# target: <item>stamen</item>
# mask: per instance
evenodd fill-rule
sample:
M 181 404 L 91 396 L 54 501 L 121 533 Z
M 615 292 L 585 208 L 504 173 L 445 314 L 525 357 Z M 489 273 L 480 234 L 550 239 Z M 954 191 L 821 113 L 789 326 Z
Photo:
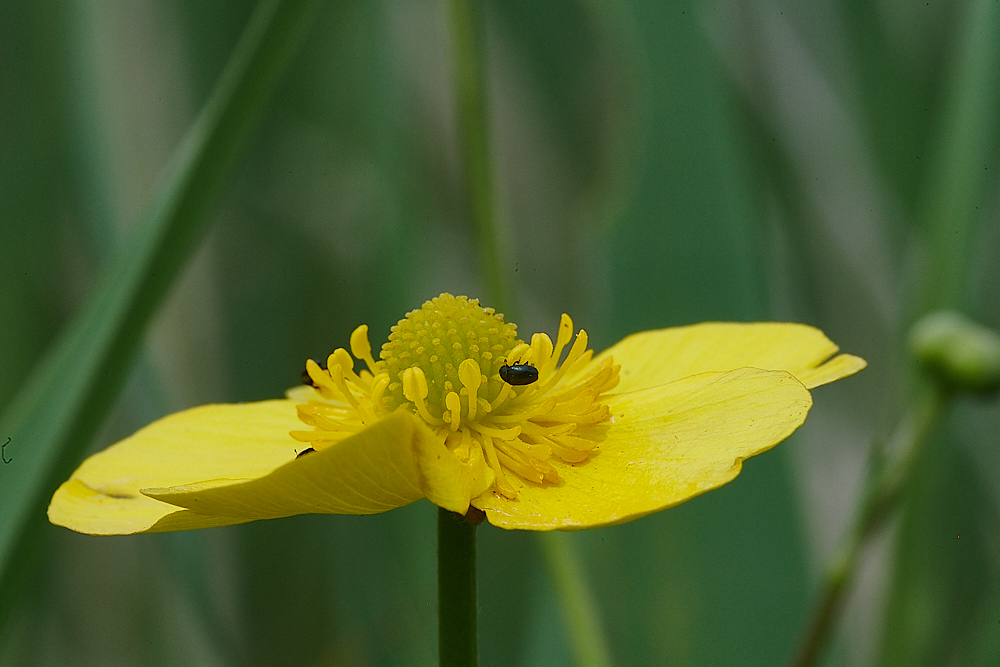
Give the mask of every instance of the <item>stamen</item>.
M 577 335 L 576 339 L 565 361 L 559 367 L 556 373 L 538 391 L 546 391 L 559 382 L 567 373 L 579 358 L 587 352 L 588 337 L 585 331 L 581 329 Z
M 306 370 L 314 385 L 322 396 L 328 400 L 336 397 L 336 388 L 332 383 L 329 374 L 325 369 L 321 368 L 317 362 L 311 359 L 307 359 L 306 364 Z
M 521 425 L 522 434 L 538 438 L 554 435 L 561 435 L 571 433 L 575 428 L 575 424 L 561 424 L 550 426 L 543 426 L 531 421 L 527 421 Z
M 356 386 L 362 391 L 370 391 L 370 385 L 354 372 L 353 368 L 355 361 L 353 357 L 343 348 L 338 348 L 328 357 L 327 364 L 328 370 L 338 365 L 342 370 L 342 374 L 345 380 Z
M 479 365 L 474 359 L 465 359 L 459 366 L 459 378 L 462 384 L 468 390 L 468 415 L 467 417 L 470 421 L 475 419 L 477 411 L 478 399 L 478 391 L 482 383 L 482 376 Z
M 360 417 L 363 424 L 367 426 L 375 423 L 378 419 L 371 405 L 365 402 L 359 404 L 358 411 Z
M 506 445 L 523 453 L 535 459 L 546 460 L 551 457 L 551 447 L 544 444 L 537 444 L 529 443 L 520 438 L 516 438 L 512 440 L 505 441 Z
M 554 397 L 550 397 L 530 410 L 509 415 L 498 415 L 493 417 L 492 421 L 498 423 L 516 423 L 544 415 L 550 412 L 557 405 L 557 399 Z
M 347 417 L 342 416 L 343 411 L 336 411 L 324 409 L 327 405 L 314 401 L 296 406 L 298 417 L 304 423 L 326 431 L 338 431 L 347 430 L 353 432 L 359 429 L 363 424 L 352 415 Z
M 450 413 L 450 427 L 453 432 L 458 430 L 461 420 L 461 401 L 459 395 L 453 391 L 448 393 L 445 400 L 446 406 Z
M 563 446 L 551 439 L 546 438 L 542 440 L 550 445 L 554 454 L 564 461 L 571 463 L 577 463 L 586 460 L 590 455 L 590 451 L 583 451 Z
M 493 443 L 496 449 L 499 460 L 512 470 L 524 478 L 539 483 L 545 480 L 555 482 L 560 478 L 557 472 L 548 461 L 534 458 L 509 445 L 516 441 L 495 441 Z
M 359 407 L 359 402 L 345 382 L 343 367 L 335 363 L 329 366 L 328 371 L 331 379 L 334 385 L 347 401 L 356 409 Z M 334 355 L 330 355 L 330 360 L 334 361 Z
M 494 472 L 496 476 L 494 483 L 496 488 L 501 494 L 510 499 L 516 499 L 518 495 L 516 491 L 507 480 L 504 471 L 499 462 L 492 440 L 489 435 L 484 435 L 479 440 L 483 448 L 486 455 L 487 462 Z
M 589 365 L 593 355 L 593 350 L 587 350 L 569 365 L 565 375 L 565 377 L 573 377 L 580 373 Z
M 541 375 L 543 370 L 548 371 L 553 370 L 555 366 L 552 355 L 553 347 L 552 342 L 548 335 L 544 333 L 537 333 L 532 336 L 531 347 L 534 353 L 534 361 Z
M 401 374 L 404 395 L 406 399 L 414 404 L 419 414 L 430 425 L 443 425 L 443 420 L 432 415 L 428 410 L 426 399 L 429 393 L 426 379 L 422 370 L 418 366 L 405 369 Z
M 488 478 L 495 492 L 513 500 L 518 494 L 507 472 L 534 484 L 559 483 L 558 465 L 584 463 L 599 445 L 601 431 L 587 427 L 608 420 L 611 409 L 600 401 L 603 394 L 618 385 L 620 368 L 609 359 L 594 367 L 586 331 L 579 331 L 563 363 L 559 362 L 574 333 L 572 319 L 563 314 L 555 342 L 543 332 L 533 335 L 529 344 L 517 339 L 516 327 L 474 300 L 442 294 L 400 320 L 381 349 L 378 361 L 373 357 L 366 324 L 355 329 L 350 338 L 350 352 L 339 348 L 330 355 L 326 370 L 310 359 L 305 366 L 318 394 L 317 399 L 296 406 L 301 421 L 315 430 L 292 432 L 292 437 L 317 449 L 333 445 L 397 409 L 412 410 L 426 422 L 450 451 L 465 465 L 475 466 Z M 497 375 L 501 364 L 532 364 L 539 370 L 539 380 L 529 385 L 511 386 Z M 368 369 L 355 372 L 356 359 L 364 361 Z
M 531 350 L 530 346 L 528 344 L 521 342 L 513 347 L 508 353 L 507 362 L 509 364 L 517 362 L 524 364 L 532 361 Z
M 598 394 L 596 390 L 586 388 L 570 401 L 560 401 L 557 407 L 544 414 L 547 420 L 570 415 L 578 415 L 588 412 L 596 399 Z M 548 399 L 553 401 L 554 404 L 556 399 Z
M 573 324 L 572 319 L 565 313 L 561 316 L 556 345 L 552 357 L 554 361 L 553 368 L 559 359 L 565 346 L 573 336 Z
M 347 404 L 338 402 L 334 403 L 313 400 L 296 406 L 298 414 L 303 418 L 307 415 L 319 415 L 332 420 L 339 422 L 350 420 L 356 416 Z
M 472 446 L 476 441 L 472 436 L 470 431 L 467 427 L 463 427 L 460 429 L 461 435 L 461 443 L 459 447 L 465 452 L 465 461 L 471 460 L 472 454 Z
M 595 441 L 571 435 L 558 435 L 552 437 L 551 441 L 555 442 L 564 447 L 583 452 L 590 452 L 598 445 Z
M 355 357 L 364 361 L 372 374 L 377 375 L 379 371 L 378 366 L 372 356 L 371 351 L 371 347 L 368 337 L 368 325 L 362 324 L 353 331 L 350 338 L 351 352 Z
M 610 408 L 606 405 L 595 405 L 594 408 L 585 413 L 574 415 L 569 415 L 558 417 L 553 417 L 551 421 L 571 423 L 577 425 L 583 425 L 599 423 L 608 419 L 610 415 Z
M 384 404 L 383 400 L 384 392 L 391 382 L 387 373 L 382 372 L 375 376 L 371 382 L 371 398 L 376 411 L 381 414 L 387 414 L 388 411 Z
M 338 442 L 353 434 L 346 432 L 310 431 L 292 431 L 288 434 L 297 441 L 312 444 L 315 449 L 320 450 L 328 446 Z
M 491 404 L 491 408 L 495 411 L 497 407 L 503 404 L 513 391 L 513 386 L 504 382 L 497 397 Z
M 518 436 L 521 432 L 521 427 L 517 426 L 505 429 L 491 428 L 478 423 L 474 422 L 468 425 L 471 429 L 483 435 L 504 440 L 509 440 Z
M 498 442 L 495 444 L 498 460 L 504 467 L 514 472 L 525 479 L 539 484 L 544 481 L 544 474 L 529 464 L 526 464 L 513 458 L 502 449 L 501 444 Z

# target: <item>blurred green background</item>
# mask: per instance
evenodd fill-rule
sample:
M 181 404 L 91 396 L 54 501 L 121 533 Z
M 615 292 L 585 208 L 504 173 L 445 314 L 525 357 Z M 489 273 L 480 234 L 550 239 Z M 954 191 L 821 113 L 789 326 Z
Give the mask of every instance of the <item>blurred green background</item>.
M 573 534 L 591 579 L 615 662 L 620 665 L 781 665 L 791 657 L 808 616 L 817 578 L 858 501 L 871 439 L 888 435 L 906 404 L 912 379 L 903 342 L 909 322 L 929 305 L 959 307 L 989 326 L 1000 327 L 1000 231 L 997 189 L 1000 65 L 997 12 L 981 1 L 820 0 L 808 3 L 750 0 L 686 1 L 487 1 L 485 43 L 501 247 L 522 333 L 555 332 L 562 311 L 588 331 L 598 351 L 633 331 L 711 320 L 795 320 L 815 325 L 871 366 L 857 377 L 817 390 L 811 418 L 790 441 L 748 462 L 736 482 L 676 508 L 618 527 Z M 298 381 L 304 358 L 325 356 L 367 322 L 375 345 L 405 312 L 443 291 L 485 298 L 458 159 L 446 6 L 439 1 L 326 2 L 213 210 L 211 230 L 154 319 L 126 387 L 88 452 L 101 449 L 162 415 L 201 403 L 273 398 Z M 435 508 L 424 501 L 381 516 L 307 516 L 190 533 L 112 538 L 83 537 L 32 518 L 36 547 L 0 632 L 0 665 L 430 665 L 436 662 Z M 172 154 L 207 98 L 250 16 L 252 5 L 218 0 L 0 2 L 0 408 L 6 406 L 86 297 L 105 264 L 123 251 Z M 904 511 L 869 550 L 825 665 L 990 665 L 1000 663 L 1000 413 L 994 400 L 962 400 L 952 405 L 918 474 Z M 479 529 L 480 651 L 483 666 L 571 664 L 557 600 L 533 534 Z M 958 292 L 934 301 L 936 261 L 957 271 Z M 17 450 L 9 447 L 0 475 L 17 475 Z M 956 238 L 956 251 L 943 255 L 940 239 Z

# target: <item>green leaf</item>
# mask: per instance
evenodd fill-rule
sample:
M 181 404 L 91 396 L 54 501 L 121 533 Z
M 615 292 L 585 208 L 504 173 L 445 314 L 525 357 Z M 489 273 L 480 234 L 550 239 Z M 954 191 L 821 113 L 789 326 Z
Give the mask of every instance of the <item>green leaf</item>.
M 212 206 L 318 9 L 320 0 L 263 0 L 254 12 L 228 64 L 205 105 L 174 156 L 163 183 L 122 254 L 112 260 L 85 306 L 38 366 L 0 420 L 0 442 L 8 442 L 4 452 L 10 464 L 0 464 L 0 576 L 1 620 L 12 602 L 10 587 L 24 577 L 13 577 L 46 522 L 44 508 L 54 487 L 69 474 L 115 399 L 142 339 L 144 328 L 205 231 Z

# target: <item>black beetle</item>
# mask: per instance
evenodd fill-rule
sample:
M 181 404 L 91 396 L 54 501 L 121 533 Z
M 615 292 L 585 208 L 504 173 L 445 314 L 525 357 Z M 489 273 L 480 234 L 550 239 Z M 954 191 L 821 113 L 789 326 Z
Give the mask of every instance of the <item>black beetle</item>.
M 499 368 L 499 374 L 502 380 L 511 385 L 518 386 L 531 384 L 537 381 L 539 377 L 538 370 L 533 365 L 527 364 L 517 364 L 509 365 L 505 363 Z

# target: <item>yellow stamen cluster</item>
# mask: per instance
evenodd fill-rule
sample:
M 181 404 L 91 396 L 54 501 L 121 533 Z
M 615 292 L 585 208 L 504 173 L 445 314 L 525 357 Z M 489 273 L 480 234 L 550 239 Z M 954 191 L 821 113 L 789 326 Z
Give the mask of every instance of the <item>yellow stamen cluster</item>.
M 536 484 L 555 483 L 560 479 L 550 460 L 554 458 L 569 464 L 585 462 L 600 440 L 610 413 L 599 397 L 617 385 L 619 368 L 610 359 L 584 372 L 592 357 L 584 330 L 579 332 L 563 363 L 558 362 L 573 335 L 572 319 L 563 314 L 555 346 L 545 333 L 533 335 L 530 345 L 516 338 L 516 325 L 503 322 L 503 316 L 467 298 L 443 294 L 411 312 L 394 327 L 377 360 L 373 358 L 365 324 L 351 335 L 352 354 L 368 367 L 356 375 L 352 355 L 342 348 L 330 355 L 326 371 L 310 359 L 306 369 L 319 397 L 298 406 L 300 420 L 315 430 L 291 432 L 293 437 L 318 449 L 336 443 L 397 409 L 406 409 L 420 416 L 460 460 L 472 464 L 485 461 L 494 474 L 494 489 L 511 499 L 517 494 L 505 475 L 509 472 Z M 538 382 L 514 388 L 499 378 L 499 368 L 505 363 L 532 363 L 539 370 Z

